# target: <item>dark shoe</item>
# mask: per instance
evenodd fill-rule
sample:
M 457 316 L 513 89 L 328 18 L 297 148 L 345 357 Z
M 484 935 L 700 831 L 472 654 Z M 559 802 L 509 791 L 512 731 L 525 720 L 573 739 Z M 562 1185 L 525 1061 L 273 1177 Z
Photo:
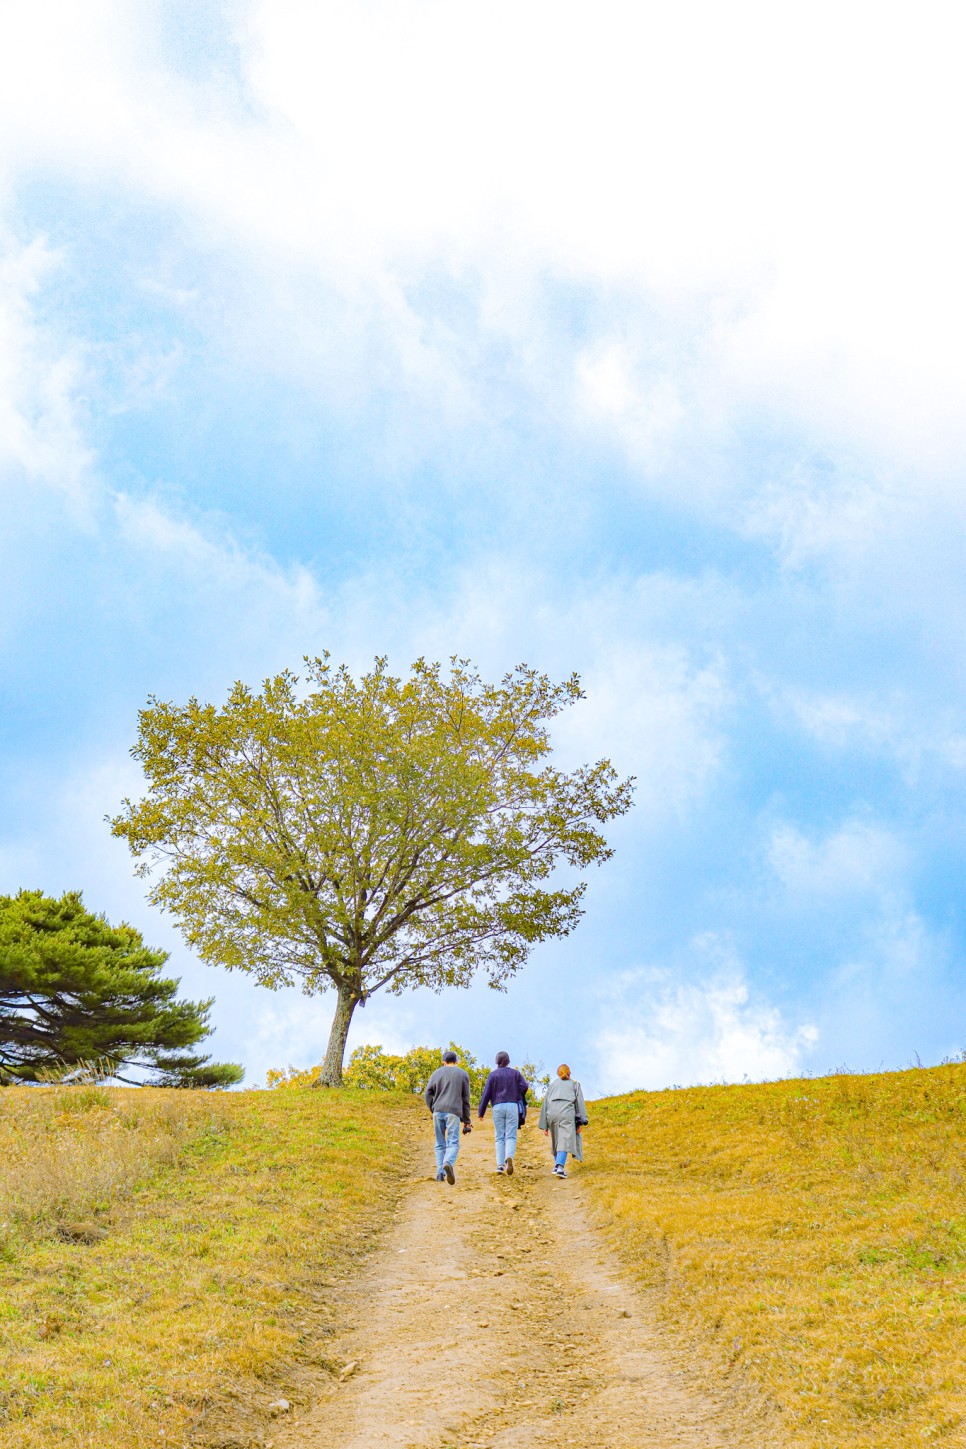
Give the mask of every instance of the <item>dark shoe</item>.
M 500 1167 L 496 1167 L 494 1172 L 498 1175 L 504 1175 L 504 1168 Z
M 506 1158 L 505 1169 L 507 1175 L 512 1176 L 514 1172 L 514 1164 L 512 1156 Z
M 566 1178 L 567 1174 L 563 1167 L 554 1165 L 553 1174 L 559 1178 Z
M 443 1170 L 445 1175 L 446 1181 L 451 1185 L 455 1184 L 456 1179 L 452 1164 L 446 1163 Z
M 436 1174 L 436 1181 L 441 1182 L 445 1181 L 445 1174 L 442 1170 L 438 1170 Z

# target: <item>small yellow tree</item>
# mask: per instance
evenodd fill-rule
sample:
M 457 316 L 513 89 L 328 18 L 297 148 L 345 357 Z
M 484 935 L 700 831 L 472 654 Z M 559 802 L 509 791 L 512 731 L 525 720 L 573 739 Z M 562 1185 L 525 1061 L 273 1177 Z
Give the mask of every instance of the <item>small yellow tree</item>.
M 416 1046 L 403 1055 L 386 1054 L 380 1045 L 364 1044 L 353 1051 L 343 1077 L 343 1085 L 372 1090 L 403 1091 L 418 1095 L 424 1092 L 431 1074 L 440 1065 L 441 1053 L 439 1048 Z M 310 1087 L 317 1085 L 323 1068 L 320 1063 L 308 1069 L 269 1069 L 266 1080 L 269 1088 Z M 469 1073 L 472 1100 L 479 1101 L 489 1070 L 467 1049 L 451 1041 L 450 1048 L 457 1053 L 458 1063 Z M 525 1061 L 519 1069 L 531 1086 L 531 1100 L 545 1089 L 550 1079 L 539 1066 Z

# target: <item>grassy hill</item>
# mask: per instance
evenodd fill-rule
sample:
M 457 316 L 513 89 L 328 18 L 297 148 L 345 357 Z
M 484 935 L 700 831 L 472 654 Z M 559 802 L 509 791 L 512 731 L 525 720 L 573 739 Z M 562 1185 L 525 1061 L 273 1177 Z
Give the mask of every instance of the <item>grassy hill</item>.
M 343 1281 L 356 1270 L 401 1194 L 410 1133 L 419 1129 L 426 1166 L 429 1140 L 419 1099 L 376 1091 L 203 1093 L 75 1087 L 0 1091 L 0 1449 L 126 1449 L 170 1445 L 236 1449 L 261 1442 L 274 1400 L 301 1402 L 311 1373 L 341 1367 L 332 1345 Z M 702 1364 L 718 1391 L 766 1399 L 774 1418 L 773 1442 L 807 1449 L 887 1449 L 966 1440 L 966 1065 L 900 1073 L 639 1094 L 593 1103 L 584 1182 L 630 1271 L 650 1290 L 670 1339 Z
M 697 1345 L 720 1392 L 728 1384 L 767 1397 L 788 1443 L 842 1449 L 962 1443 L 966 1434 L 966 1065 L 949 1065 L 929 1070 L 635 1094 L 595 1103 L 587 1144 L 593 1148 L 587 1177 L 624 1259 L 643 1283 L 653 1287 L 668 1331 L 683 1344 Z
M 301 1371 L 323 1361 L 333 1321 L 333 1285 L 370 1249 L 373 1231 L 396 1199 L 413 1102 L 370 1092 L 251 1092 L 227 1095 L 76 1086 L 53 1089 L 6 1088 L 0 1099 L 0 1449 L 82 1446 L 86 1449 L 143 1449 L 143 1445 L 246 1445 L 257 1442 L 273 1399 L 298 1399 Z

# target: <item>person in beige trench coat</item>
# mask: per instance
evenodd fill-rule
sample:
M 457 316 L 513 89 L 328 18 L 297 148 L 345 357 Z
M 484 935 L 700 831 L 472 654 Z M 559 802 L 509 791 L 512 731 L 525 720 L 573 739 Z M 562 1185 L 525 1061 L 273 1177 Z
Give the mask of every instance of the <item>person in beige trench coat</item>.
M 548 1087 L 542 1102 L 539 1125 L 544 1134 L 550 1136 L 554 1159 L 553 1174 L 561 1179 L 567 1176 L 565 1166 L 568 1153 L 582 1161 L 583 1157 L 581 1131 L 588 1123 L 585 1101 L 580 1083 L 572 1080 L 569 1066 L 562 1064 L 557 1068 L 557 1080 Z

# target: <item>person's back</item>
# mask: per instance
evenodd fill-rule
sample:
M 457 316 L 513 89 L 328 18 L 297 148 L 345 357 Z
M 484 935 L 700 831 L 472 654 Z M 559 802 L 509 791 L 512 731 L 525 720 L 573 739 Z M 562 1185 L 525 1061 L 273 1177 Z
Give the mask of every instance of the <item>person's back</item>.
M 561 1064 L 557 1070 L 557 1079 L 549 1084 L 541 1104 L 540 1127 L 551 1138 L 554 1157 L 553 1174 L 558 1177 L 566 1177 L 565 1165 L 568 1152 L 582 1162 L 583 1157 L 581 1133 L 588 1121 L 584 1096 L 579 1082 L 572 1080 L 569 1064 Z
M 449 1049 L 443 1053 L 443 1064 L 432 1073 L 427 1084 L 424 1100 L 433 1117 L 435 1137 L 437 1181 L 455 1182 L 454 1166 L 459 1149 L 460 1122 L 464 1123 L 464 1131 L 470 1131 L 470 1080 L 467 1072 L 458 1066 L 455 1050 Z
M 488 1105 L 492 1105 L 495 1137 L 496 1171 L 513 1175 L 517 1131 L 526 1110 L 525 1105 L 529 1084 L 519 1071 L 509 1065 L 509 1054 L 502 1051 L 497 1054 L 495 1067 L 488 1075 L 479 1105 L 478 1114 L 481 1120 L 484 1116 Z
M 454 1063 L 445 1063 L 434 1070 L 427 1084 L 425 1099 L 429 1110 L 457 1114 L 462 1121 L 469 1121 L 469 1097 L 470 1083 L 468 1073 Z
M 517 1069 L 508 1065 L 495 1067 L 489 1073 L 480 1104 L 482 1108 L 491 1103 L 495 1105 L 524 1100 L 530 1087 L 526 1080 Z
M 548 1117 L 553 1120 L 559 1120 L 570 1115 L 576 1115 L 576 1103 L 578 1084 L 569 1079 L 558 1079 L 550 1083 L 546 1090 L 544 1098 Z

